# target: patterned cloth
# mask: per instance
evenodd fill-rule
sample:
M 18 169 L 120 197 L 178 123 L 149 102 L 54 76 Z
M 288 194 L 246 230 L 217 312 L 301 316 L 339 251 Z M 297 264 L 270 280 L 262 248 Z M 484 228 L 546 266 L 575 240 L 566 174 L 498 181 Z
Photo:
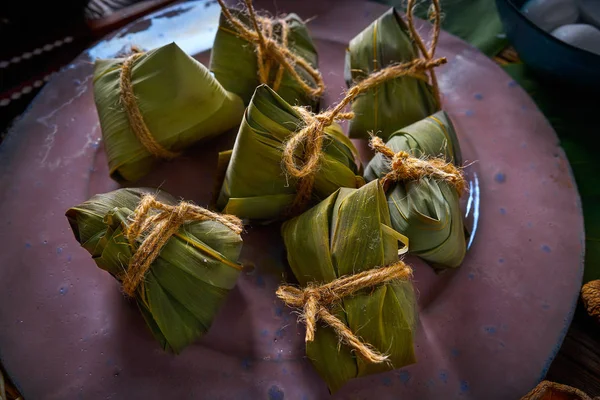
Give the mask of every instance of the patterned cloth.
M 1 0 L 0 5 L 0 37 L 10 39 L 2 41 L 0 48 L 0 144 L 14 118 L 24 112 L 29 103 L 54 74 L 70 62 L 89 46 L 94 40 L 93 32 L 88 28 L 87 21 L 100 19 L 141 0 L 68 0 L 41 2 L 36 2 L 35 11 L 31 11 L 31 4 L 20 0 Z
M 88 20 L 93 20 L 102 18 L 107 16 L 123 8 L 141 1 L 142 0 L 90 0 L 85 10 L 85 18 Z

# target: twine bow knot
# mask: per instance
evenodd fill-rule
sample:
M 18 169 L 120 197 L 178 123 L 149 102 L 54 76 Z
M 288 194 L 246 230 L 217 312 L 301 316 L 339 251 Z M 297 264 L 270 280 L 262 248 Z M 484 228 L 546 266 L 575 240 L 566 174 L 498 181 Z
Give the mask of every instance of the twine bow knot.
M 144 238 L 130 260 L 127 272 L 123 279 L 123 288 L 125 293 L 130 296 L 134 295 L 137 288 L 144 278 L 146 273 L 167 242 L 179 229 L 185 222 L 211 220 L 219 222 L 237 234 L 242 233 L 243 225 L 240 219 L 232 215 L 225 215 L 216 213 L 190 203 L 183 201 L 176 205 L 170 205 L 159 202 L 152 194 L 145 194 L 133 214 L 132 222 L 125 231 L 125 235 L 132 247 L 136 244 L 139 238 Z
M 333 329 L 339 337 L 342 343 L 346 344 L 367 362 L 378 363 L 387 361 L 388 357 L 369 344 L 364 342 L 354 333 L 337 317 L 332 314 L 330 310 L 333 306 L 341 302 L 344 297 L 352 295 L 361 290 L 395 280 L 408 280 L 412 275 L 412 269 L 402 261 L 397 262 L 385 267 L 369 269 L 360 273 L 339 278 L 322 285 L 310 284 L 303 289 L 287 285 L 280 286 L 275 294 L 289 307 L 301 309 L 301 319 L 305 322 L 306 328 L 305 342 L 314 341 L 317 320 L 320 320 Z

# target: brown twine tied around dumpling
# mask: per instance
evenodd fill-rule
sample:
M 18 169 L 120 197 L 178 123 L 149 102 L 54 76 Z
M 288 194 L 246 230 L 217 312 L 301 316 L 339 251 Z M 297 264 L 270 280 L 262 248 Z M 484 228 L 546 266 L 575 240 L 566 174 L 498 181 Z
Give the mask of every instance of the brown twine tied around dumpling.
M 160 144 L 153 136 L 145 122 L 142 114 L 139 108 L 133 87 L 132 78 L 132 71 L 134 63 L 137 59 L 145 54 L 134 47 L 132 47 L 133 54 L 126 58 L 122 65 L 120 75 L 120 100 L 123 106 L 129 122 L 130 127 L 137 138 L 146 150 L 156 157 L 166 159 L 171 159 L 177 157 L 180 153 L 171 151 Z
M 316 325 L 319 320 L 323 322 L 334 330 L 341 341 L 353 350 L 364 360 L 371 363 L 379 363 L 387 361 L 388 357 L 369 344 L 364 342 L 339 319 L 330 312 L 331 307 L 341 302 L 344 297 L 350 296 L 363 289 L 372 287 L 395 280 L 409 280 L 412 276 L 412 269 L 402 261 L 397 262 L 385 267 L 369 269 L 360 273 L 339 278 L 323 285 L 311 284 L 303 289 L 287 285 L 283 285 L 278 288 L 276 294 L 289 307 L 301 309 L 300 318 L 306 325 L 305 341 L 310 342 L 314 340 Z
M 289 28 L 286 22 L 280 19 L 276 21 L 266 17 L 256 16 L 251 0 L 244 0 L 252 27 L 247 26 L 239 19 L 233 16 L 222 0 L 218 0 L 224 15 L 240 37 L 256 46 L 259 81 L 264 84 L 270 84 L 276 92 L 279 88 L 283 77 L 283 73 L 287 70 L 294 80 L 298 82 L 303 90 L 308 94 L 316 98 L 323 94 L 325 87 L 322 77 L 319 71 L 303 58 L 288 49 L 288 34 Z M 303 70 L 315 80 L 315 87 L 310 86 L 299 73 L 296 68 Z M 281 43 L 276 40 L 273 28 L 275 21 L 281 25 Z M 274 82 L 269 82 L 270 70 L 274 63 L 279 65 Z
M 176 205 L 170 205 L 159 202 L 152 194 L 145 194 L 133 214 L 132 222 L 126 229 L 125 235 L 131 246 L 135 245 L 136 241 L 143 236 L 142 242 L 133 255 L 130 260 L 127 272 L 123 280 L 123 288 L 125 293 L 130 296 L 134 295 L 137 288 L 143 280 L 146 273 L 167 242 L 179 229 L 186 222 L 211 220 L 219 222 L 237 234 L 242 233 L 243 225 L 240 219 L 232 215 L 219 214 L 190 203 L 183 201 Z
M 387 190 L 391 182 L 413 181 L 417 181 L 424 177 L 428 177 L 435 180 L 447 182 L 454 187 L 460 196 L 465 191 L 467 184 L 462 172 L 459 168 L 441 158 L 420 158 L 414 157 L 405 151 L 395 152 L 384 144 L 383 140 L 376 136 L 372 135 L 370 145 L 374 150 L 390 160 L 390 170 L 384 177 L 380 178 L 381 184 Z
M 596 319 L 600 320 L 600 280 L 594 280 L 587 283 L 582 287 L 581 292 L 581 297 L 585 307 L 589 315 L 596 318 Z
M 289 216 L 294 215 L 304 210 L 304 209 L 311 199 L 315 176 L 315 172 L 318 170 L 321 159 L 322 149 L 325 136 L 324 129 L 332 124 L 334 120 L 348 120 L 353 118 L 353 113 L 343 113 L 341 112 L 334 114 L 330 111 L 319 114 L 314 114 L 303 107 L 296 106 L 294 108 L 300 115 L 305 125 L 306 126 L 288 140 L 283 151 L 283 166 L 287 173 L 298 180 L 296 187 L 297 192 L 293 202 L 289 210 Z M 303 148 L 302 161 L 302 165 L 296 164 L 295 154 L 299 148 Z
M 302 109 L 296 108 L 301 114 L 306 124 L 304 128 L 293 134 L 291 138 L 286 142 L 283 153 L 283 162 L 285 170 L 288 175 L 297 179 L 297 192 L 296 197 L 291 207 L 291 213 L 295 214 L 305 209 L 311 197 L 316 173 L 319 168 L 323 150 L 324 128 L 330 125 L 336 120 L 348 120 L 354 117 L 353 113 L 343 111 L 356 97 L 383 83 L 393 79 L 405 76 L 410 76 L 421 78 L 425 72 L 429 71 L 434 94 L 439 102 L 440 94 L 433 68 L 444 64 L 448 61 L 444 57 L 433 59 L 440 31 L 440 9 L 439 0 L 432 0 L 433 8 L 431 13 L 434 24 L 430 48 L 428 50 L 416 31 L 413 21 L 413 11 L 415 0 L 409 0 L 406 13 L 409 30 L 423 57 L 403 63 L 394 64 L 371 74 L 364 79 L 348 89 L 344 98 L 333 108 L 319 114 L 312 114 Z M 302 163 L 298 164 L 296 159 L 299 155 Z

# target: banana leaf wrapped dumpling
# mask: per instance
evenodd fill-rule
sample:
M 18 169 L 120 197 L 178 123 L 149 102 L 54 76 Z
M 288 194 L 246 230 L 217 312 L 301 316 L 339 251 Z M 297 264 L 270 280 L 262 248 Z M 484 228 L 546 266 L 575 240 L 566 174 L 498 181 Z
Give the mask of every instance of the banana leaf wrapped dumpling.
M 290 286 L 279 287 L 277 294 L 286 304 L 303 309 L 302 317 L 307 323 L 306 354 L 333 393 L 339 389 L 347 380 L 404 366 L 415 362 L 413 342 L 417 316 L 414 290 L 410 280 L 411 268 L 397 260 L 399 253 L 406 250 L 405 245 L 399 252 L 399 241 L 407 245 L 407 238 L 392 229 L 385 195 L 379 182 L 374 181 L 358 189 L 341 188 L 325 200 L 303 214 L 284 223 L 282 229 L 289 265 L 303 290 Z M 329 304 L 316 304 L 319 309 L 316 323 L 309 318 L 309 304 L 294 304 L 295 298 L 301 302 L 309 296 L 309 291 L 318 291 L 320 302 L 329 297 L 333 299 Z M 370 279 L 369 284 L 357 287 L 350 294 L 347 288 L 357 284 L 357 280 Z M 387 277 L 375 282 L 373 274 L 383 274 Z M 345 329 L 358 336 L 352 340 Z M 309 331 L 315 336 L 309 338 Z
M 441 108 L 425 73 L 416 76 L 402 76 L 384 83 L 361 95 L 353 101 L 352 107 L 355 117 L 350 123 L 348 135 L 352 138 L 368 138 L 371 131 L 386 141 L 394 131 L 427 117 Z M 350 41 L 346 54 L 345 77 L 348 86 L 361 81 L 374 72 L 393 64 L 409 62 L 419 57 L 419 50 L 411 36 L 407 26 L 393 7 Z
M 224 299 L 235 284 L 241 268 L 237 261 L 242 246 L 241 223 L 235 217 L 220 215 L 184 202 L 178 204 L 173 197 L 163 192 L 151 195 L 146 189 L 120 189 L 109 193 L 97 195 L 85 202 L 68 210 L 66 215 L 76 238 L 91 255 L 98 267 L 108 272 L 123 284 L 124 291 L 135 300 L 148 326 L 163 348 L 177 353 L 206 332 Z
M 94 75 L 94 94 L 111 176 L 118 181 L 136 181 L 148 172 L 158 158 L 168 159 L 177 156 L 180 151 L 196 142 L 222 133 L 236 126 L 241 120 L 245 106 L 238 96 L 225 90 L 204 66 L 181 50 L 174 42 L 146 53 L 136 53 L 126 58 L 96 60 Z
M 211 52 L 210 69 L 225 89 L 237 94 L 248 104 L 257 86 L 268 83 L 284 100 L 293 105 L 311 106 L 316 111 L 323 88 L 322 78 L 317 70 L 318 58 L 316 49 L 305 23 L 295 14 L 289 14 L 282 18 L 272 19 L 255 15 L 251 5 L 247 1 L 248 12 L 227 8 L 222 4 L 219 26 Z M 275 46 L 264 47 L 265 41 L 271 41 Z M 289 66 L 282 65 L 281 58 L 287 61 Z M 258 33 L 252 21 L 256 21 L 259 28 Z
M 292 107 L 268 86 L 262 85 L 257 88 L 244 116 L 233 150 L 220 154 L 220 166 L 225 170 L 224 179 L 217 202 L 218 208 L 229 214 L 234 214 L 241 218 L 260 220 L 271 220 L 283 217 L 289 210 L 297 195 L 297 188 L 293 179 L 286 176 L 282 162 L 284 143 L 305 124 L 299 109 Z M 324 141 L 319 169 L 314 176 L 313 203 L 323 199 L 341 187 L 359 187 L 365 182 L 355 161 L 358 153 L 351 141 L 344 135 L 339 125 L 334 123 L 324 129 Z M 302 159 L 303 154 L 297 154 L 298 159 Z
M 465 230 L 459 202 L 460 193 L 451 183 L 428 177 L 424 177 L 416 181 L 412 180 L 393 182 L 385 188 L 391 217 L 392 227 L 408 237 L 410 242 L 410 252 L 429 262 L 437 269 L 458 267 L 462 262 L 466 252 Z M 394 153 L 405 151 L 417 158 L 440 157 L 449 163 L 460 166 L 462 162 L 460 147 L 452 122 L 444 110 L 393 133 L 386 144 Z M 365 178 L 369 181 L 383 177 L 390 172 L 390 160 L 381 154 L 377 154 L 366 167 Z

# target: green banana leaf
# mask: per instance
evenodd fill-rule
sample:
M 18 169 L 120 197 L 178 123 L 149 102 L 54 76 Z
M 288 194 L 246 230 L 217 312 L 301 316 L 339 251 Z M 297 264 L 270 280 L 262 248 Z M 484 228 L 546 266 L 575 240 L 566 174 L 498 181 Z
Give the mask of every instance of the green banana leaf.
M 356 98 L 351 106 L 356 116 L 350 123 L 349 134 L 350 138 L 368 138 L 371 131 L 386 141 L 394 131 L 424 118 L 439 110 L 439 106 L 426 77 L 420 78 L 405 76 L 381 84 Z M 419 57 L 418 49 L 410 37 L 407 26 L 393 7 L 376 20 L 352 40 L 346 53 L 345 76 L 348 87 L 364 79 L 371 73 L 395 63 L 407 62 Z
M 237 94 L 248 104 L 257 86 L 261 84 L 258 73 L 257 55 L 255 46 L 239 36 L 234 28 L 225 16 L 221 13 L 219 26 L 211 53 L 210 69 L 225 89 Z M 305 23 L 295 14 L 289 14 L 283 18 L 289 29 L 288 34 L 288 49 L 293 53 L 303 58 L 316 69 L 318 65 L 318 58 L 316 49 Z M 277 92 L 284 100 L 293 105 L 311 106 L 317 112 L 318 100 L 306 93 L 287 70 L 283 76 L 281 84 Z M 238 10 L 230 9 L 231 14 L 249 27 L 253 26 L 245 12 Z M 312 87 L 317 87 L 314 79 L 301 68 L 295 68 L 302 78 Z M 270 69 L 270 78 L 267 84 L 272 85 L 280 64 L 275 64 Z M 275 21 L 273 29 L 275 37 L 280 41 L 282 26 L 280 22 Z
M 220 134 L 236 126 L 241 120 L 244 108 L 243 102 L 237 95 L 227 92 L 203 65 L 189 56 L 174 43 L 172 43 L 146 53 L 136 60 L 132 69 L 132 83 L 138 106 L 146 124 L 156 141 L 169 150 L 177 152 L 200 140 Z M 142 144 L 131 129 L 126 113 L 121 103 L 119 84 L 122 65 L 125 59 L 100 59 L 96 61 L 94 75 L 94 95 L 101 125 L 104 144 L 108 157 L 111 177 L 119 181 L 135 181 L 150 171 L 156 159 Z
M 235 284 L 241 268 L 237 263 L 242 245 L 241 237 L 219 222 L 214 221 L 188 222 L 163 247 L 159 256 L 153 263 L 135 293 L 135 300 L 148 326 L 163 348 L 178 353 L 208 330 L 217 311 L 230 290 Z M 66 214 L 76 239 L 92 256 L 98 267 L 108 272 L 120 282 L 135 250 L 124 237 L 124 230 L 131 221 L 131 217 L 143 194 L 148 193 L 151 189 L 120 189 L 109 193 L 96 195 L 89 200 L 68 210 Z M 177 201 L 167 193 L 152 191 L 159 202 L 175 205 Z M 142 242 L 138 239 L 137 246 Z
M 408 237 L 410 242 L 409 251 L 429 262 L 436 269 L 459 267 L 466 253 L 465 231 L 459 203 L 459 196 L 455 188 L 446 182 L 441 182 L 428 178 L 424 178 L 419 181 L 396 183 L 386 190 L 393 228 Z M 450 119 L 443 110 L 433 115 L 393 133 L 386 145 L 395 152 L 406 151 L 417 157 L 442 157 L 449 161 L 461 166 L 462 160 L 458 140 Z M 365 171 L 365 178 L 369 181 L 385 176 L 389 171 L 389 160 L 378 153 L 368 165 Z
M 294 274 L 302 287 L 311 283 L 324 284 L 340 277 L 391 264 L 398 260 L 399 241 L 405 243 L 407 239 L 392 229 L 385 195 L 378 181 L 374 181 L 358 189 L 342 188 L 305 213 L 284 223 L 282 229 L 288 260 Z M 389 356 L 390 363 L 370 364 L 355 356 L 348 346 L 339 344 L 339 340 L 332 328 L 318 324 L 313 342 L 307 342 L 306 353 L 320 375 L 327 383 L 333 393 L 350 379 L 401 367 L 415 362 L 413 339 L 417 316 L 414 290 L 411 281 L 393 281 L 386 284 L 366 289 L 351 297 L 342 298 L 340 304 L 330 311 L 364 341 Z
M 482 52 L 488 56 L 492 57 L 501 51 L 508 43 L 506 38 L 501 20 L 497 11 L 495 0 L 441 0 L 441 7 L 444 13 L 442 21 L 442 29 L 459 37 L 476 47 Z M 415 13 L 419 18 L 428 19 L 428 3 L 421 3 L 416 6 Z M 401 2 L 402 0 L 385 1 L 387 4 L 394 5 Z
M 284 217 L 296 195 L 296 182 L 291 178 L 287 178 L 282 165 L 282 150 L 287 139 L 304 124 L 299 113 L 268 86 L 262 85 L 257 88 L 245 114 L 232 152 L 221 152 L 219 165 L 226 168 L 225 176 L 217 202 L 217 207 L 227 213 L 243 218 L 258 220 L 272 220 Z M 339 125 L 333 124 L 325 129 L 325 139 L 320 169 L 316 172 L 313 196 L 315 202 L 324 199 L 340 187 L 355 187 L 364 183 L 357 165 L 358 153 L 351 141 L 344 135 Z M 298 154 L 299 161 L 303 154 Z

